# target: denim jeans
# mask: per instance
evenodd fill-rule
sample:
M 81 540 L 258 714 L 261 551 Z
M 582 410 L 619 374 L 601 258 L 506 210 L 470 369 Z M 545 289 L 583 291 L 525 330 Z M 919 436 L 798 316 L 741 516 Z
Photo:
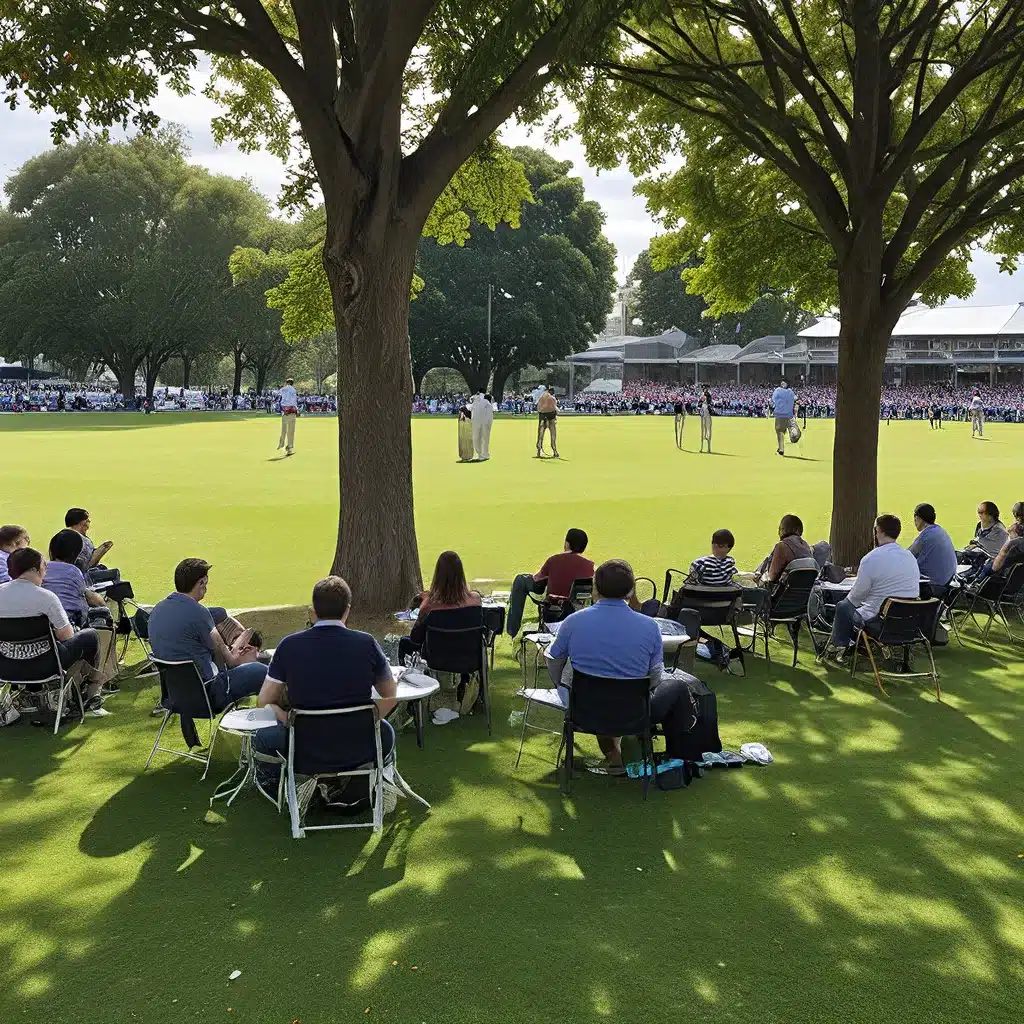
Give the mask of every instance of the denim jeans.
M 855 636 L 866 622 L 857 611 L 855 606 L 848 599 L 844 598 L 836 606 L 831 638 L 832 643 L 837 647 L 846 647 L 852 644 Z
M 258 662 L 245 664 L 223 671 L 206 683 L 208 693 L 213 711 L 218 712 L 242 697 L 259 694 L 269 666 Z
M 513 581 L 509 601 L 506 623 L 506 631 L 509 636 L 515 637 L 520 629 L 527 600 L 530 593 L 543 593 L 546 585 L 545 581 L 535 581 L 532 575 L 526 574 L 518 574 Z

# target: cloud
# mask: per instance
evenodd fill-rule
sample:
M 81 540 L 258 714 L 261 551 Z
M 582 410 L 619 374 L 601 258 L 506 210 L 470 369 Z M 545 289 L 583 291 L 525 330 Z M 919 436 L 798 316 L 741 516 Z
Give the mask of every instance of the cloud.
M 576 137 L 554 146 L 545 142 L 542 129 L 525 127 L 513 121 L 504 126 L 500 136 L 508 145 L 529 145 L 550 151 L 556 158 L 573 162 L 573 172 L 583 180 L 588 197 L 600 203 L 606 214 L 605 232 L 616 248 L 619 279 L 624 281 L 638 254 L 661 229 L 648 213 L 643 199 L 633 194 L 635 180 L 625 167 L 600 172 L 588 166 L 582 144 Z M 153 107 L 164 120 L 181 124 L 189 135 L 193 161 L 221 174 L 249 178 L 257 188 L 275 202 L 285 179 L 285 169 L 276 158 L 265 153 L 244 154 L 233 143 L 217 147 L 210 130 L 211 118 L 219 111 L 215 104 L 197 92 L 182 98 L 164 88 Z M 31 157 L 50 148 L 49 128 L 53 117 L 20 106 L 13 111 L 0 107 L 0 177 L 6 178 Z M 986 253 L 978 253 L 971 265 L 978 282 L 975 293 L 968 301 L 971 305 L 1024 302 L 1024 274 L 1012 277 L 998 272 L 997 259 Z M 193 86 L 200 89 L 206 77 L 201 71 L 193 74 Z

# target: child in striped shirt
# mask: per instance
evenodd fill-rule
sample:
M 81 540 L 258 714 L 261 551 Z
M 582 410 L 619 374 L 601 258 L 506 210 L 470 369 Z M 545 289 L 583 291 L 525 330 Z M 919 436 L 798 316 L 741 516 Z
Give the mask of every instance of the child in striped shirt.
M 711 537 L 711 554 L 703 556 L 693 561 L 690 567 L 688 582 L 706 586 L 725 586 L 733 583 L 733 576 L 736 570 L 736 563 L 730 553 L 734 545 L 734 535 L 727 529 L 718 529 Z

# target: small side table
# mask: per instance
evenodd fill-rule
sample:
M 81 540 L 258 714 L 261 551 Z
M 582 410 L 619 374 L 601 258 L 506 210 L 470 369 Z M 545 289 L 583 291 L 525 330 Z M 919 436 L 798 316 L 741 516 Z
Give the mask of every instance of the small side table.
M 252 756 L 252 735 L 258 731 L 276 725 L 277 719 L 273 712 L 266 708 L 234 709 L 223 716 L 220 724 L 219 731 L 239 736 L 241 742 L 238 766 L 230 778 L 219 784 L 210 799 L 210 807 L 218 799 L 226 798 L 228 807 L 242 791 L 253 786 L 255 779 L 255 762 Z

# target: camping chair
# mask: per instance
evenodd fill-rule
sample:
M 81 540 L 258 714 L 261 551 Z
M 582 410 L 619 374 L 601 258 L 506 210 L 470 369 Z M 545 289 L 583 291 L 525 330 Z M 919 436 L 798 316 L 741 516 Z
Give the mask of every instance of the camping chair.
M 894 678 L 931 678 L 935 686 L 937 699 L 941 701 L 941 690 L 928 635 L 928 631 L 934 619 L 939 602 L 937 598 L 917 599 L 888 598 L 883 605 L 879 617 L 866 623 L 858 632 L 850 669 L 851 676 L 856 673 L 862 642 L 867 652 L 878 688 L 883 695 L 889 696 L 881 681 L 882 674 Z M 901 671 L 881 671 L 872 646 L 902 648 L 903 659 Z M 917 673 L 909 671 L 911 648 L 917 644 L 925 647 L 931 671 Z
M 759 631 L 764 640 L 766 660 L 771 663 L 769 641 L 773 639 L 776 626 L 784 624 L 788 627 L 793 648 L 793 667 L 797 666 L 800 626 L 806 622 L 814 644 L 813 634 L 808 611 L 811 592 L 818 578 L 818 569 L 808 567 L 789 570 L 766 601 L 755 612 L 751 633 L 750 651 L 755 654 Z
M 114 626 L 116 634 L 122 641 L 117 657 L 119 664 L 123 665 L 126 659 L 130 642 L 134 636 L 141 645 L 145 659 L 136 675 L 136 679 L 156 674 L 157 670 L 153 663 L 148 631 L 148 612 L 136 603 L 131 582 L 119 580 L 106 590 L 103 596 L 107 603 L 115 606 Z
M 382 748 L 380 726 L 375 704 L 369 703 L 351 707 L 332 709 L 291 709 L 288 716 L 289 741 L 287 759 L 283 759 L 284 783 L 293 839 L 305 838 L 306 830 L 331 830 L 353 828 L 371 828 L 375 832 L 382 831 L 384 810 L 384 789 L 386 783 L 397 792 L 419 802 L 427 809 L 431 806 L 410 788 L 398 771 L 394 748 L 385 760 Z M 331 824 L 308 825 L 304 823 L 304 809 L 300 804 L 296 777 L 305 776 L 302 788 L 312 790 L 322 779 L 363 777 L 367 779 L 372 815 L 371 822 L 343 822 Z M 345 751 L 354 752 L 356 756 L 346 756 Z
M 484 624 L 482 608 L 472 607 L 432 611 L 426 620 L 425 637 L 421 652 L 430 673 L 447 672 L 456 675 L 478 675 L 480 682 L 480 696 L 483 702 L 488 732 L 491 736 L 491 709 L 489 687 L 489 652 L 490 632 Z
M 605 736 L 635 735 L 640 741 L 644 768 L 643 800 L 646 800 L 650 779 L 655 769 L 652 728 L 650 716 L 650 681 L 648 677 L 623 679 L 593 676 L 574 669 L 563 726 L 562 739 L 556 759 L 556 773 L 564 750 L 565 754 L 563 781 L 563 792 L 568 796 L 573 774 L 574 741 L 576 732 Z
M 57 700 L 53 733 L 57 734 L 66 704 L 70 704 L 73 694 L 78 703 L 81 723 L 85 718 L 84 704 L 79 687 L 62 666 L 58 644 L 47 615 L 17 618 L 0 618 L 0 696 L 22 689 L 37 691 L 41 700 L 48 693 L 57 692 Z
M 573 612 L 593 603 L 593 577 L 574 579 L 567 599 L 549 597 L 546 590 L 542 593 L 529 593 L 528 596 L 537 608 L 538 616 L 538 631 L 546 632 L 548 623 L 559 622 Z
M 1006 611 L 1008 609 L 1022 619 L 1021 603 L 1024 598 L 1024 563 L 1018 563 L 1012 567 L 1006 575 L 998 574 L 989 575 L 976 587 L 962 588 L 959 598 L 966 603 L 960 625 L 964 624 L 968 617 L 981 629 L 975 614 L 979 610 L 987 614 L 988 618 L 982 632 L 982 642 L 988 642 L 992 625 L 998 619 L 1003 625 L 1011 642 L 1018 642 L 1024 638 L 1014 634 L 1010 627 Z M 956 599 L 950 603 L 950 620 L 953 624 L 957 638 L 963 643 L 953 615 Z
M 704 627 L 713 626 L 718 627 L 720 632 L 727 626 L 731 628 L 734 642 L 733 648 L 736 652 L 745 676 L 745 657 L 738 630 L 738 618 L 742 611 L 744 588 L 737 584 L 718 587 L 706 586 L 684 582 L 673 592 L 670 611 L 677 615 L 680 608 L 693 609 L 699 613 L 701 622 L 700 635 L 713 640 Z M 682 575 L 679 570 L 670 569 L 666 573 L 665 594 L 669 592 L 670 578 L 673 573 Z
M 147 770 L 158 750 L 176 757 L 191 759 L 204 764 L 203 781 L 208 773 L 220 724 L 218 714 L 213 711 L 206 686 L 194 661 L 168 661 L 149 656 L 160 676 L 164 709 L 163 716 L 154 744 L 143 770 Z M 182 750 L 159 746 L 162 735 L 171 718 L 176 715 L 181 718 L 182 732 L 189 750 Z M 207 720 L 209 724 L 209 740 L 205 754 L 192 752 L 191 747 L 201 745 L 194 723 L 195 719 Z M 231 703 L 219 713 L 221 718 L 239 702 Z

